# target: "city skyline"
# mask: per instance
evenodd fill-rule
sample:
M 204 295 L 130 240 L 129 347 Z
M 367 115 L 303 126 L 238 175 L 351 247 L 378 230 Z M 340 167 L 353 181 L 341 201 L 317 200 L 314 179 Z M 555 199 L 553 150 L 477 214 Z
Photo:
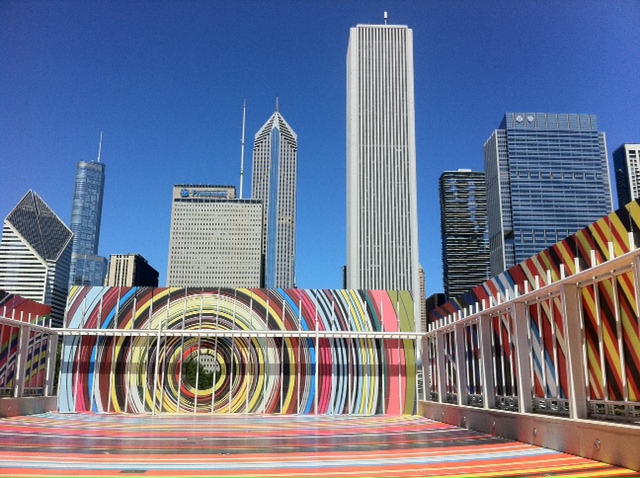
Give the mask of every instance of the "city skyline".
M 247 99 L 247 131 L 256 131 L 273 107 L 273 97 L 278 96 L 300 140 L 298 215 L 297 276 L 300 287 L 341 287 L 346 254 L 345 62 L 349 28 L 359 24 L 383 24 L 382 11 L 389 10 L 389 23 L 407 25 L 415 34 L 416 113 L 421 260 L 426 272 L 427 296 L 442 289 L 437 181 L 442 171 L 460 168 L 483 170 L 482 145 L 506 111 L 560 111 L 596 114 L 600 130 L 606 132 L 609 155 L 621 144 L 638 142 L 640 120 L 634 110 L 640 102 L 639 87 L 630 75 L 617 75 L 617 64 L 636 72 L 640 65 L 640 8 L 636 2 L 622 1 L 613 6 L 571 1 L 549 6 L 502 1 L 479 4 L 471 1 L 440 5 L 435 2 L 411 2 L 401 5 L 342 3 L 309 3 L 304 11 L 292 12 L 285 2 L 268 5 L 196 2 L 187 6 L 161 2 L 153 11 L 140 4 L 115 7 L 109 3 L 48 5 L 39 3 L 3 2 L 0 8 L 0 58 L 7 67 L 0 73 L 0 89 L 5 107 L 0 113 L 0 174 L 11 179 L 0 197 L 0 215 L 4 218 L 27 190 L 33 189 L 63 218 L 70 217 L 75 166 L 79 160 L 95 157 L 97 134 L 104 129 L 103 157 L 109 166 L 99 255 L 139 252 L 161 273 L 160 284 L 165 284 L 171 212 L 168 199 L 172 185 L 179 183 L 237 184 L 239 179 L 242 102 Z

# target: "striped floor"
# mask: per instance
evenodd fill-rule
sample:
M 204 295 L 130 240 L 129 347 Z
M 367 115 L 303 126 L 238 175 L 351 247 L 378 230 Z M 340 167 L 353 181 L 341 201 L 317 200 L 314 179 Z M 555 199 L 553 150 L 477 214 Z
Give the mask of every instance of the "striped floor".
M 206 476 L 273 477 L 538 477 L 546 476 L 581 477 L 639 477 L 639 473 L 582 458 L 459 428 L 415 416 L 391 417 L 308 416 L 178 415 L 155 416 L 139 415 L 79 415 L 46 414 L 0 419 L 0 476 L 22 477 L 73 476 L 93 477 L 154 476 L 202 477 Z

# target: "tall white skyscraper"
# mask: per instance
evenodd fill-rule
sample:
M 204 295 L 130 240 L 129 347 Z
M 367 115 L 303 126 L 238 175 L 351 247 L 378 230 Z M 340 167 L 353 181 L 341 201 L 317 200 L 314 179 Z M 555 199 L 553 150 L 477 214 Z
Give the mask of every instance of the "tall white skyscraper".
M 48 305 L 52 307 L 51 317 L 54 326 L 62 326 L 67 297 L 73 233 L 46 203 L 34 191 L 29 191 L 5 219 L 0 247 L 0 289 Z
M 264 208 L 264 233 L 263 243 L 264 265 L 264 286 L 270 288 L 291 288 L 295 286 L 296 225 L 298 140 L 296 134 L 285 120 L 276 107 L 276 111 L 256 134 L 253 153 L 253 173 L 252 198 L 262 201 Z
M 347 287 L 357 289 L 411 290 L 416 303 L 416 324 L 420 323 L 419 302 L 420 293 L 416 167 L 413 43 L 413 31 L 406 26 L 386 25 L 359 25 L 351 29 L 347 58 Z

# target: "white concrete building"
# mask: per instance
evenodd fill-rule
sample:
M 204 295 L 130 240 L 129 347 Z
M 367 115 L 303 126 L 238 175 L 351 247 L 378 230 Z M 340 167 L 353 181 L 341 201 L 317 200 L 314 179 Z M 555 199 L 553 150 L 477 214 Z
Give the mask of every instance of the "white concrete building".
M 167 287 L 221 287 L 240 288 L 261 286 L 262 240 L 262 205 L 261 201 L 235 199 L 235 186 L 217 186 L 181 184 L 174 186 L 169 254 Z
M 42 199 L 36 192 L 29 191 L 5 219 L 0 247 L 0 289 L 51 306 L 52 310 L 51 317 L 54 326 L 62 326 L 67 297 L 73 234 L 69 228 Z
M 347 57 L 347 261 L 346 280 L 348 288 L 361 289 L 412 290 L 416 306 L 416 328 L 420 328 L 420 293 L 416 162 L 413 33 L 407 26 L 386 25 L 359 25 L 351 29 Z

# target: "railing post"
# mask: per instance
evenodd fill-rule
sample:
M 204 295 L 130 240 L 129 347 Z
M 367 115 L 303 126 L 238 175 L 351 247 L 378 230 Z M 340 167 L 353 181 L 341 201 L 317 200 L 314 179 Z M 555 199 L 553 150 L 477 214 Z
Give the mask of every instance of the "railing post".
M 455 325 L 455 341 L 457 365 L 457 397 L 458 405 L 467 405 L 468 387 L 468 379 L 466 365 L 466 357 L 464 343 L 464 326 L 460 322 Z
M 566 332 L 565 337 L 567 352 L 567 362 L 569 382 L 569 415 L 571 419 L 587 418 L 588 413 L 587 400 L 585 370 L 585 357 L 583 351 L 583 344 L 580 309 L 579 302 L 579 291 L 577 286 L 573 284 L 564 284 L 561 289 L 561 294 L 563 306 L 563 319 Z
M 438 397 L 438 403 L 446 403 L 446 391 L 445 362 L 444 339 L 444 334 L 442 330 L 438 330 L 436 333 L 436 353 L 437 375 Z
M 526 319 L 526 305 L 522 302 L 515 302 L 511 308 L 512 320 L 515 327 L 516 356 L 518 375 L 518 409 L 520 413 L 528 413 L 532 412 L 532 389 L 531 366 L 531 354 L 528 339 L 528 335 Z
M 17 356 L 15 374 L 15 379 L 14 398 L 23 397 L 25 384 L 26 367 L 30 329 L 25 326 L 20 326 L 19 333 L 19 347 L 17 351 Z
M 52 395 L 54 391 L 53 389 L 55 381 L 56 366 L 58 342 L 58 334 L 48 334 L 47 353 L 45 374 L 44 396 L 48 396 Z
M 495 406 L 495 387 L 493 369 L 493 356 L 491 330 L 492 321 L 490 316 L 481 316 L 479 318 L 480 340 L 480 347 L 482 366 L 482 382 L 483 408 L 492 410 Z

